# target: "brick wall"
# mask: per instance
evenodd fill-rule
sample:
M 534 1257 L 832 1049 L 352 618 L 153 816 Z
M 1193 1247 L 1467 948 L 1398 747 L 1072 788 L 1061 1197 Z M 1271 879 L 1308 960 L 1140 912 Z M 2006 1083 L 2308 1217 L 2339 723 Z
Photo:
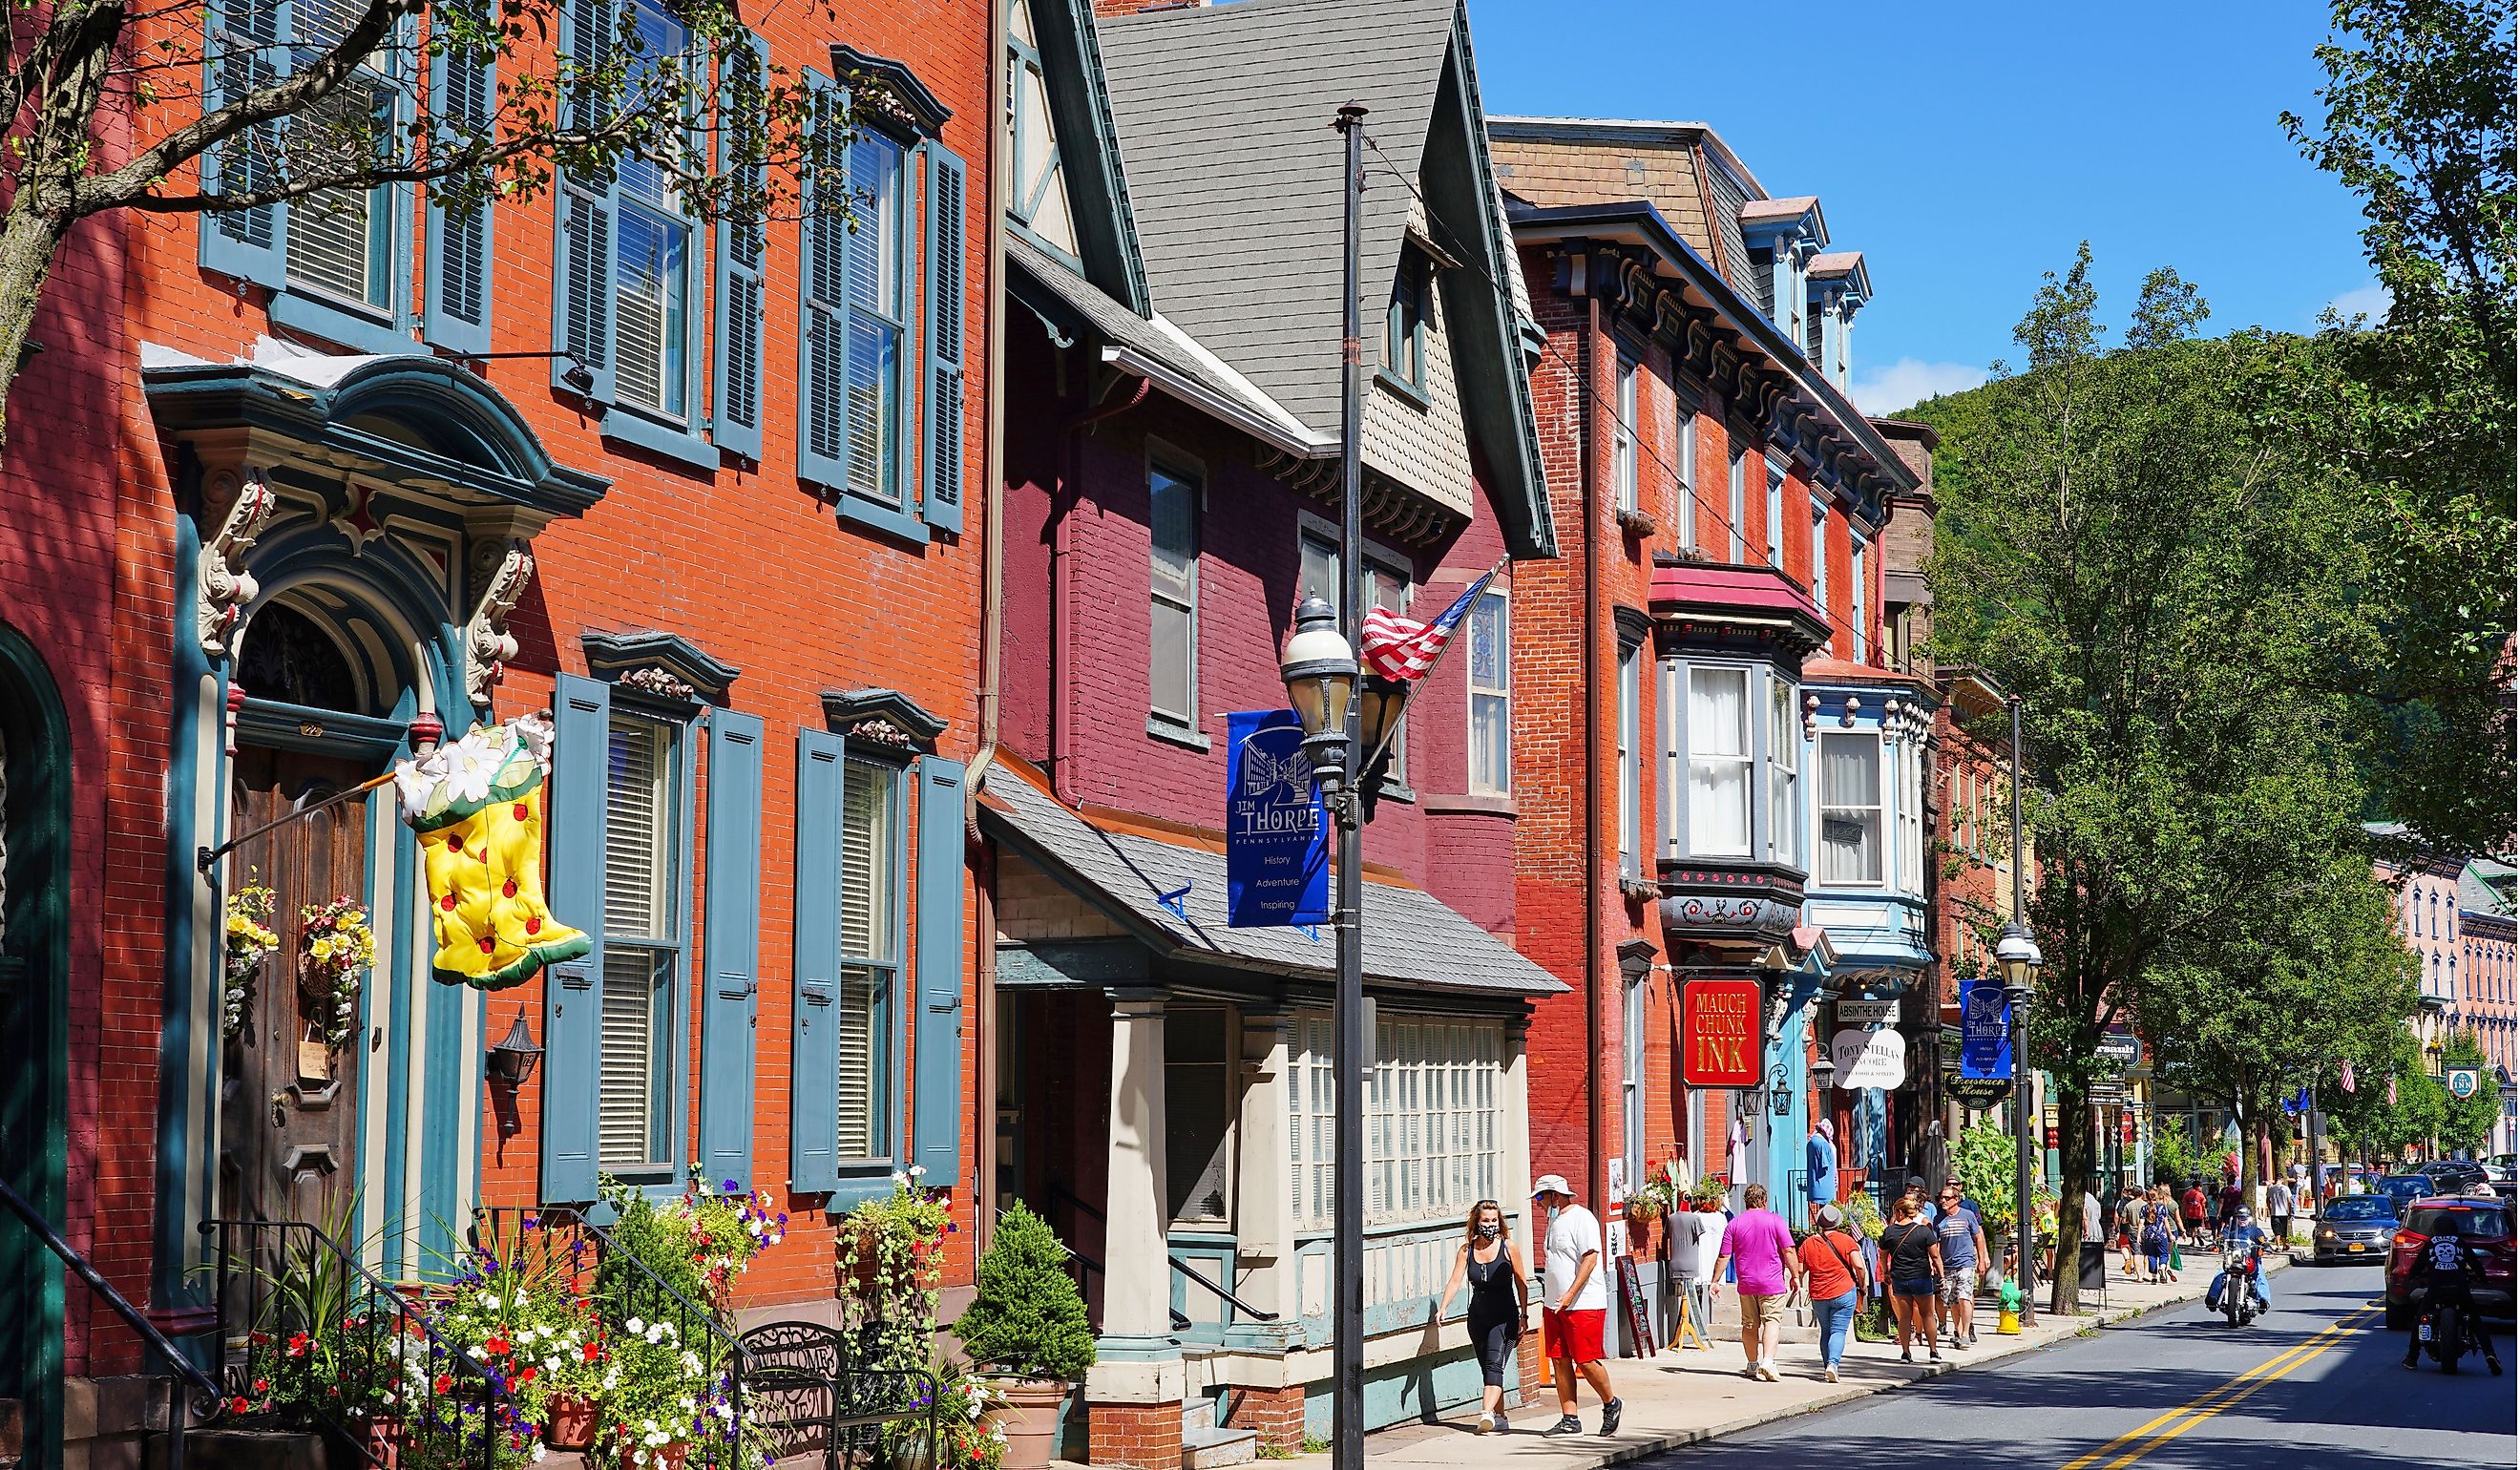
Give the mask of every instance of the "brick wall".
M 1091 1403 L 1087 1407 L 1089 1453 L 1092 1464 L 1123 1470 L 1178 1470 L 1182 1462 L 1183 1409 L 1178 1402 L 1158 1404 L 1117 1403 Z

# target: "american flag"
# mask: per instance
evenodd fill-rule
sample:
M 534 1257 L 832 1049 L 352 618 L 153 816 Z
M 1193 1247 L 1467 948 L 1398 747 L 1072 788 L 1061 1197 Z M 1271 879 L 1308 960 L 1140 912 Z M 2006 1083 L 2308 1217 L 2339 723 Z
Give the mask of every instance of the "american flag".
M 1420 623 L 1378 605 L 1368 610 L 1361 630 L 1362 657 L 1372 671 L 1393 681 L 1408 682 L 1421 678 L 1434 666 L 1454 633 L 1497 574 L 1493 567 L 1473 583 L 1430 622 Z

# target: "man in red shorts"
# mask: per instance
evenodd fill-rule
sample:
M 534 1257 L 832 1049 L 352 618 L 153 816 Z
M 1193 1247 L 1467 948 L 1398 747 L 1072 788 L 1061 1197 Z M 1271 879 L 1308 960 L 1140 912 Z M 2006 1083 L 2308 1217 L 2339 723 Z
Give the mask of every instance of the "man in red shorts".
M 1602 1435 L 1616 1433 L 1624 1403 L 1613 1395 L 1605 1364 L 1604 1338 L 1608 1302 L 1599 1221 L 1575 1201 L 1565 1178 L 1552 1173 L 1536 1180 L 1532 1197 L 1548 1221 L 1542 1242 L 1542 1348 L 1552 1365 L 1561 1416 L 1545 1434 L 1555 1436 L 1581 1433 L 1576 1381 L 1579 1372 L 1602 1402 Z

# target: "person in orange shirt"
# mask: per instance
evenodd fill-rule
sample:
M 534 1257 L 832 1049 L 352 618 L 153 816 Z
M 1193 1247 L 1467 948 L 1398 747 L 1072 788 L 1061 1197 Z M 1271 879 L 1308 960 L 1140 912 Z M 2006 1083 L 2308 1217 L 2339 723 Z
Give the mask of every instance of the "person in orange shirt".
M 1846 1229 L 1844 1213 L 1832 1203 L 1816 1212 L 1816 1229 L 1802 1240 L 1795 1253 L 1795 1270 L 1821 1326 L 1822 1379 L 1833 1383 L 1838 1381 L 1838 1366 L 1844 1352 L 1851 1325 L 1868 1285 L 1860 1240 Z

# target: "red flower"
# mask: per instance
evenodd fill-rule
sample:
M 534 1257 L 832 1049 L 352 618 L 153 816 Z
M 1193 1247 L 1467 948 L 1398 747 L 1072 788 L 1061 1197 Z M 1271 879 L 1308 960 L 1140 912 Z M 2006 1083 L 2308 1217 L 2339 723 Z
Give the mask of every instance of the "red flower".
M 240 1395 L 232 1399 L 230 1406 L 232 1411 L 242 1413 L 249 1411 L 251 1406 L 248 1401 Z
M 583 1359 L 588 1362 L 594 1362 L 600 1358 L 602 1349 L 600 1342 L 590 1341 L 582 1348 Z
M 494 1357 L 507 1356 L 511 1351 L 511 1344 L 503 1337 L 493 1335 L 484 1339 L 483 1346 L 484 1351 Z
M 526 1365 L 517 1371 L 514 1381 L 517 1386 L 521 1387 L 532 1382 L 539 1372 L 539 1368 L 532 1365 Z
M 265 1379 L 258 1378 L 253 1381 L 252 1388 L 257 1395 L 269 1392 L 269 1382 Z
M 432 1386 L 433 1392 L 441 1395 L 451 1391 L 453 1380 L 451 1373 L 441 1372 L 434 1380 Z
M 301 1331 L 292 1334 L 288 1342 L 286 1350 L 288 1356 L 293 1358 L 304 1356 L 309 1347 L 309 1336 Z

